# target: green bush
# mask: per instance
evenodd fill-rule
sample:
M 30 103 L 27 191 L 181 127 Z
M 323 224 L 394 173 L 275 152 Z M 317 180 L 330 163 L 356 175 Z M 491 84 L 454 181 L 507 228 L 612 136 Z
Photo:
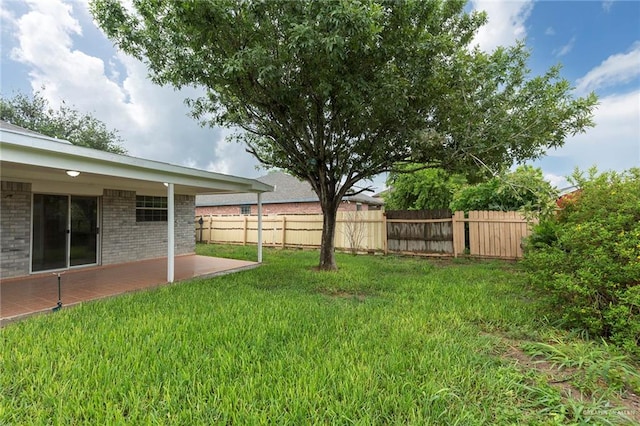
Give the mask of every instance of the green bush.
M 622 173 L 608 172 L 600 174 L 592 168 L 587 175 L 576 170 L 571 181 L 581 189 L 575 196 L 565 199 L 556 215 L 541 220 L 526 244 L 524 264 L 529 271 L 532 283 L 544 290 L 566 326 L 587 331 L 590 335 L 604 337 L 635 356 L 640 356 L 640 167 Z
M 504 211 L 521 210 L 539 212 L 548 210 L 548 204 L 555 200 L 557 193 L 550 183 L 545 180 L 541 169 L 530 166 L 519 166 L 516 170 L 496 176 L 489 180 L 475 185 L 467 185 L 454 192 L 450 207 L 454 211 L 489 210 L 496 211 Z

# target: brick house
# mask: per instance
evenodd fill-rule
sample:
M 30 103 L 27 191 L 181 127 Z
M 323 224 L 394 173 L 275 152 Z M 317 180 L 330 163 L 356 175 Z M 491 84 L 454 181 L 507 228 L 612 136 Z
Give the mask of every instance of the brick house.
M 262 214 L 321 214 L 321 208 L 319 199 L 309 183 L 300 180 L 286 173 L 279 171 L 274 171 L 266 175 L 255 179 L 273 188 L 273 192 L 265 193 L 262 199 Z M 244 215 L 257 214 L 257 205 L 254 198 L 249 194 L 236 194 L 232 195 L 196 195 L 196 215 Z M 338 211 L 375 210 L 382 209 L 384 201 L 362 194 L 344 196 Z
M 246 193 L 260 203 L 262 193 L 272 190 L 269 185 L 250 179 L 202 171 L 73 145 L 68 142 L 50 138 L 0 120 L 0 186 L 0 278 L 20 277 L 32 274 L 98 265 L 107 265 L 167 256 L 167 280 L 173 281 L 174 256 L 195 253 L 194 219 L 195 197 L 200 194 L 231 193 Z

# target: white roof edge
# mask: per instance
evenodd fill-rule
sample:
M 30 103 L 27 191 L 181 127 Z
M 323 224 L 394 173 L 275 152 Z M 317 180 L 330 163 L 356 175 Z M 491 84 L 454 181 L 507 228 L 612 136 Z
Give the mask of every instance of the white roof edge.
M 27 129 L 23 129 L 27 131 L 22 131 L 15 129 L 3 127 L 0 126 L 0 133 L 12 133 L 34 139 L 38 139 L 58 143 L 62 143 L 66 145 L 73 145 L 72 143 L 66 140 L 50 137 Z M 6 122 L 13 127 L 20 128 L 19 126 L 13 125 L 12 123 Z
M 0 143 L 5 152 L 2 156 L 2 161 L 12 161 L 11 155 L 7 157 L 5 149 L 21 151 L 39 152 L 48 156 L 53 163 L 57 157 L 60 161 L 61 166 L 80 161 L 87 164 L 87 169 L 78 171 L 93 172 L 91 166 L 98 165 L 126 169 L 129 175 L 139 171 L 141 175 L 145 172 L 152 172 L 146 174 L 156 177 L 160 174 L 166 175 L 168 181 L 172 177 L 182 180 L 184 184 L 189 184 L 188 180 L 193 180 L 195 185 L 200 185 L 206 182 L 218 181 L 222 183 L 235 184 L 243 187 L 241 191 L 259 193 L 273 191 L 273 187 L 253 179 L 190 168 L 157 161 L 144 159 L 121 154 L 117 154 L 71 144 L 67 141 L 63 141 L 45 136 L 17 131 L 0 127 Z M 146 179 L 141 176 L 140 179 Z

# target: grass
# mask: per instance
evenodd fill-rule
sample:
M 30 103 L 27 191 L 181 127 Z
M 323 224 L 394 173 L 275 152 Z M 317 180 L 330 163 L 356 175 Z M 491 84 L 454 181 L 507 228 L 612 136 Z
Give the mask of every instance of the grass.
M 419 424 L 423 425 L 526 424 L 578 424 L 585 419 L 607 424 L 625 423 L 625 417 L 602 400 L 586 401 L 567 397 L 545 382 L 543 373 L 523 369 L 505 354 L 505 341 L 541 341 L 557 333 L 540 314 L 534 298 L 523 285 L 523 277 L 515 265 L 497 262 L 441 261 L 393 257 L 337 255 L 340 271 L 323 273 L 312 270 L 317 262 L 317 251 L 266 250 L 264 266 L 242 273 L 192 281 L 78 306 L 3 327 L 0 354 L 0 424 L 323 424 Z M 199 253 L 255 260 L 255 247 L 198 246 Z M 531 347 L 534 356 L 542 356 L 543 347 Z

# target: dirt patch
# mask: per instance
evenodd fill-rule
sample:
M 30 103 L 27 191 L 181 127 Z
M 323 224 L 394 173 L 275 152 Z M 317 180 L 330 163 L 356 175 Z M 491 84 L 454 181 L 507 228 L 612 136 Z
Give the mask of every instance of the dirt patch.
M 560 369 L 551 363 L 541 359 L 538 359 L 527 354 L 520 348 L 520 342 L 504 337 L 500 338 L 507 344 L 509 348 L 500 356 L 515 361 L 517 367 L 523 370 L 535 370 L 546 378 L 548 384 L 560 390 L 561 395 L 566 398 L 581 401 L 586 401 L 589 399 L 571 383 L 572 379 L 580 372 L 576 369 L 572 368 L 564 368 Z M 630 391 L 626 391 L 618 398 L 611 398 L 609 402 L 614 406 L 619 408 L 620 413 L 631 420 L 635 424 L 640 424 L 640 396 Z
M 510 359 L 515 360 L 519 368 L 528 370 L 533 369 L 542 374 L 547 378 L 547 383 L 553 387 L 559 389 L 562 395 L 577 400 L 584 400 L 582 393 L 571 384 L 570 381 L 576 373 L 576 370 L 572 368 L 564 368 L 561 370 L 554 366 L 553 364 L 543 360 L 533 358 L 516 346 L 510 345 L 508 350 L 503 356 Z

